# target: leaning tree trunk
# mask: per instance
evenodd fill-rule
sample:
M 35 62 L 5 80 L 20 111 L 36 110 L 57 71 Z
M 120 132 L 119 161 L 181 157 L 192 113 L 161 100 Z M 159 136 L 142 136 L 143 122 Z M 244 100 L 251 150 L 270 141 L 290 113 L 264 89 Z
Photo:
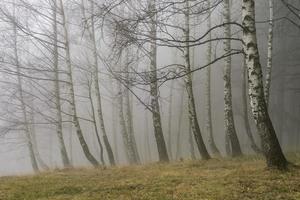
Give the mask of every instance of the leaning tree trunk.
M 288 163 L 283 153 L 275 132 L 272 122 L 270 118 L 264 96 L 263 79 L 262 71 L 257 43 L 256 27 L 255 22 L 255 0 L 244 0 L 242 4 L 242 13 L 243 35 L 243 45 L 244 51 L 246 55 L 246 62 L 248 70 L 248 78 L 249 90 L 250 102 L 253 115 L 257 128 L 261 138 L 262 146 L 263 153 L 266 158 L 267 163 L 268 167 L 272 168 L 273 167 L 281 169 L 285 169 Z
M 64 167 L 70 167 L 71 163 L 69 159 L 64 141 L 62 123 L 62 112 L 60 98 L 61 100 L 60 93 L 59 77 L 58 58 L 58 49 L 57 45 L 58 41 L 57 24 L 57 2 L 58 1 L 54 0 L 53 13 L 53 61 L 55 77 L 54 84 L 56 115 L 57 119 L 56 124 L 56 129 L 59 145 L 60 152 L 62 160 Z
M 245 126 L 247 136 L 248 136 L 251 146 L 251 147 L 255 153 L 261 153 L 261 152 L 260 148 L 256 145 L 251 129 L 249 116 L 248 109 L 248 104 L 247 83 L 247 67 L 244 59 L 244 63 L 242 73 L 242 104 L 244 117 L 243 118 Z
M 213 155 L 218 156 L 220 156 L 220 152 L 217 147 L 214 140 L 213 132 L 212 117 L 211 98 L 211 66 L 208 66 L 206 70 L 206 77 L 205 90 L 205 94 L 206 100 L 205 105 L 207 117 L 206 118 L 206 129 L 208 133 L 208 140 L 209 146 Z M 211 63 L 212 59 L 212 42 L 209 42 L 207 48 L 207 63 Z M 209 10 L 208 18 L 208 22 L 207 27 L 208 25 L 208 30 L 211 30 L 211 10 Z M 210 31 L 208 35 L 208 40 L 210 40 L 212 39 L 212 35 Z M 210 0 L 207 0 L 208 6 L 209 9 L 210 7 Z
M 62 25 L 64 30 L 65 44 L 66 60 L 67 68 L 67 72 L 69 80 L 70 99 L 70 103 L 73 114 L 73 122 L 75 126 L 77 135 L 78 138 L 84 154 L 88 160 L 93 166 L 97 166 L 99 163 L 91 153 L 87 144 L 84 138 L 77 113 L 77 110 L 75 102 L 75 95 L 73 83 L 73 75 L 72 68 L 70 51 L 69 38 L 64 11 L 63 3 L 62 0 L 60 0 L 61 13 L 62 17 Z
M 159 161 L 164 162 L 168 162 L 169 160 L 167 150 L 163 133 L 161 118 L 159 104 L 158 95 L 157 74 L 157 52 L 156 39 L 156 22 L 156 1 L 154 0 L 149 0 L 149 7 L 151 15 L 151 27 L 150 34 L 152 39 L 153 37 L 153 40 L 150 46 L 150 86 L 151 106 L 153 123 L 156 142 L 159 156 Z
M 269 20 L 269 24 L 268 43 L 268 49 L 267 60 L 266 75 L 265 86 L 264 91 L 265 99 L 267 107 L 268 107 L 269 103 L 270 90 L 271 82 L 272 64 L 272 60 L 273 44 L 273 30 L 274 26 L 273 19 L 273 0 L 269 0 L 269 15 L 270 15 Z
M 224 115 L 225 125 L 225 133 L 228 138 L 229 138 L 231 150 L 231 156 L 234 157 L 242 155 L 242 153 L 239 141 L 237 135 L 235 127 L 233 112 L 232 100 L 231 81 L 231 65 L 232 63 L 231 56 L 227 56 L 225 59 L 224 72 L 224 101 L 225 105 L 224 110 L 225 117 Z M 231 28 L 230 24 L 226 24 L 228 25 L 225 25 L 225 38 L 229 38 L 224 41 L 225 50 L 224 48 L 226 54 L 230 54 L 231 52 L 231 40 L 229 39 L 231 36 Z M 229 0 L 224 0 L 224 23 L 230 23 L 231 21 L 230 6 Z
M 102 132 L 104 144 L 105 146 L 109 161 L 111 165 L 115 165 L 115 160 L 113 152 L 109 141 L 107 135 L 104 119 L 102 108 L 102 104 L 101 95 L 99 84 L 99 79 L 98 75 L 99 73 L 98 56 L 98 52 L 97 48 L 95 31 L 94 12 L 94 2 L 91 2 L 91 16 L 90 18 L 91 22 L 91 26 L 87 28 L 92 45 L 93 57 L 93 80 L 95 89 L 97 108 L 97 114 L 99 119 L 100 127 Z M 83 13 L 86 20 L 88 20 L 86 16 L 85 15 L 84 5 L 84 1 L 82 1 Z
M 190 1 L 186 0 L 185 22 L 185 26 L 186 26 L 184 31 L 186 43 L 184 44 L 186 45 L 185 52 L 185 73 L 186 71 L 185 83 L 188 96 L 188 102 L 189 118 L 191 125 L 192 131 L 196 141 L 198 149 L 202 157 L 202 159 L 210 159 L 210 155 L 209 155 L 203 140 L 200 129 L 197 117 L 196 109 L 193 90 L 192 76 L 191 72 L 190 53 L 189 40 L 190 38 L 189 33 L 190 35 L 189 20 L 189 2 Z
M 34 171 L 37 172 L 39 171 L 38 164 L 35 156 L 32 138 L 30 132 L 30 130 L 28 118 L 26 109 L 26 105 L 23 92 L 23 87 L 21 75 L 21 72 L 18 53 L 17 30 L 16 23 L 13 23 L 14 39 L 13 37 L 14 47 L 14 53 L 15 65 L 17 69 L 17 79 L 18 97 L 21 104 L 21 108 L 23 117 L 23 121 L 26 139 L 27 146 L 28 148 L 31 161 L 31 164 Z M 15 18 L 15 6 L 13 9 L 14 16 Z

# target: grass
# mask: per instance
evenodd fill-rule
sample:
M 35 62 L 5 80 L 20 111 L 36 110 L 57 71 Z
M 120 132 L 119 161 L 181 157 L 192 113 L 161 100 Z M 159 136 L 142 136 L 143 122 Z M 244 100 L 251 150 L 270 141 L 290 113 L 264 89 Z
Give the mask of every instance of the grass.
M 103 169 L 82 169 L 60 170 L 53 171 L 31 176 L 11 177 L 4 177 L 0 178 L 0 200 L 44 200 L 48 199 L 53 200 L 99 200 L 112 199 L 125 200 L 129 199 L 144 200 L 149 200 L 153 199 L 160 200 L 186 199 L 209 200 L 294 200 L 300 200 L 300 169 L 293 168 L 286 172 L 282 172 L 274 170 L 267 170 L 263 159 L 256 157 L 246 157 L 248 158 L 230 159 L 215 159 L 208 161 L 186 161 L 167 164 L 153 164 L 142 166 L 118 167 Z M 300 165 L 300 155 L 295 154 L 288 159 L 295 163 Z

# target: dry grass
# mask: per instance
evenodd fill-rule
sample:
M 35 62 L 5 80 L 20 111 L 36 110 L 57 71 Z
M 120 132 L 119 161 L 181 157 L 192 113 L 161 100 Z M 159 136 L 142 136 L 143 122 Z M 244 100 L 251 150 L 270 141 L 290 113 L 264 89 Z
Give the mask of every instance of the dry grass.
M 47 199 L 54 200 L 67 200 L 71 199 L 76 200 L 135 199 L 142 199 L 146 200 L 155 199 L 159 200 L 184 199 L 211 200 L 280 200 L 300 200 L 300 169 L 292 168 L 288 172 L 272 171 L 266 169 L 264 161 L 256 157 L 248 158 L 220 160 L 216 159 L 209 161 L 187 161 L 168 164 L 154 164 L 143 166 L 117 167 L 105 169 L 83 169 L 65 170 L 43 173 L 34 176 L 12 177 L 4 177 L 0 178 L 0 200 L 43 200 Z M 295 163 L 300 164 L 300 156 L 294 155 L 289 158 Z

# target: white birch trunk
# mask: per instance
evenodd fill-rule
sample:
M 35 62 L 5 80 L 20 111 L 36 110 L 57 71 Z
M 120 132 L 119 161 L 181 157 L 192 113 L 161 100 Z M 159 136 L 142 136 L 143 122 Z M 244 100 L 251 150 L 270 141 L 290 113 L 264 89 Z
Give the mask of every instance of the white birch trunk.
M 286 168 L 288 163 L 283 153 L 279 143 L 271 120 L 268 113 L 267 106 L 265 101 L 263 84 L 263 80 L 262 71 L 258 49 L 256 32 L 255 17 L 255 0 L 244 0 L 242 4 L 242 13 L 243 35 L 243 45 L 244 51 L 246 55 L 246 61 L 248 72 L 248 79 L 249 89 L 250 103 L 254 119 L 259 133 L 261 138 L 263 154 L 265 155 L 267 162 L 268 167 L 274 167 L 282 169 Z
M 264 90 L 265 100 L 268 108 L 269 102 L 270 91 L 271 83 L 272 65 L 273 41 L 273 32 L 274 27 L 273 18 L 273 0 L 269 0 L 269 24 L 268 43 L 268 47 L 267 60 L 266 75 L 265 86 Z
M 211 157 L 208 153 L 202 137 L 198 121 L 197 115 L 194 98 L 193 87 L 191 70 L 190 55 L 190 51 L 189 42 L 188 42 L 190 38 L 189 17 L 189 2 L 190 1 L 186 0 L 185 21 L 185 29 L 184 31 L 186 43 L 184 44 L 188 47 L 185 48 L 184 56 L 185 60 L 185 71 L 187 75 L 186 74 L 185 80 L 186 88 L 188 96 L 188 100 L 189 118 L 191 125 L 192 131 L 196 141 L 198 149 L 202 157 L 202 159 L 208 159 Z

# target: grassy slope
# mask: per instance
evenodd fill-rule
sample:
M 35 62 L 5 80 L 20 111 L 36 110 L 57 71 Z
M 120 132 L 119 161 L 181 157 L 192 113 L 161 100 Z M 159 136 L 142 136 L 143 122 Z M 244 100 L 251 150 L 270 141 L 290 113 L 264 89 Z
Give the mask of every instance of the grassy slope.
M 64 200 L 72 199 L 76 200 L 135 199 L 186 199 L 209 200 L 246 200 L 250 199 L 261 200 L 271 200 L 280 199 L 285 200 L 300 199 L 300 169 L 292 169 L 288 172 L 269 171 L 265 169 L 264 161 L 258 158 L 242 158 L 231 160 L 212 160 L 207 162 L 201 161 L 187 161 L 164 165 L 162 164 L 153 164 L 145 166 L 118 167 L 106 169 L 82 169 L 48 172 L 33 176 L 15 177 L 4 177 L 0 178 L 0 200 L 20 199 L 33 200 L 37 199 Z M 294 162 L 300 164 L 300 155 L 291 157 Z

